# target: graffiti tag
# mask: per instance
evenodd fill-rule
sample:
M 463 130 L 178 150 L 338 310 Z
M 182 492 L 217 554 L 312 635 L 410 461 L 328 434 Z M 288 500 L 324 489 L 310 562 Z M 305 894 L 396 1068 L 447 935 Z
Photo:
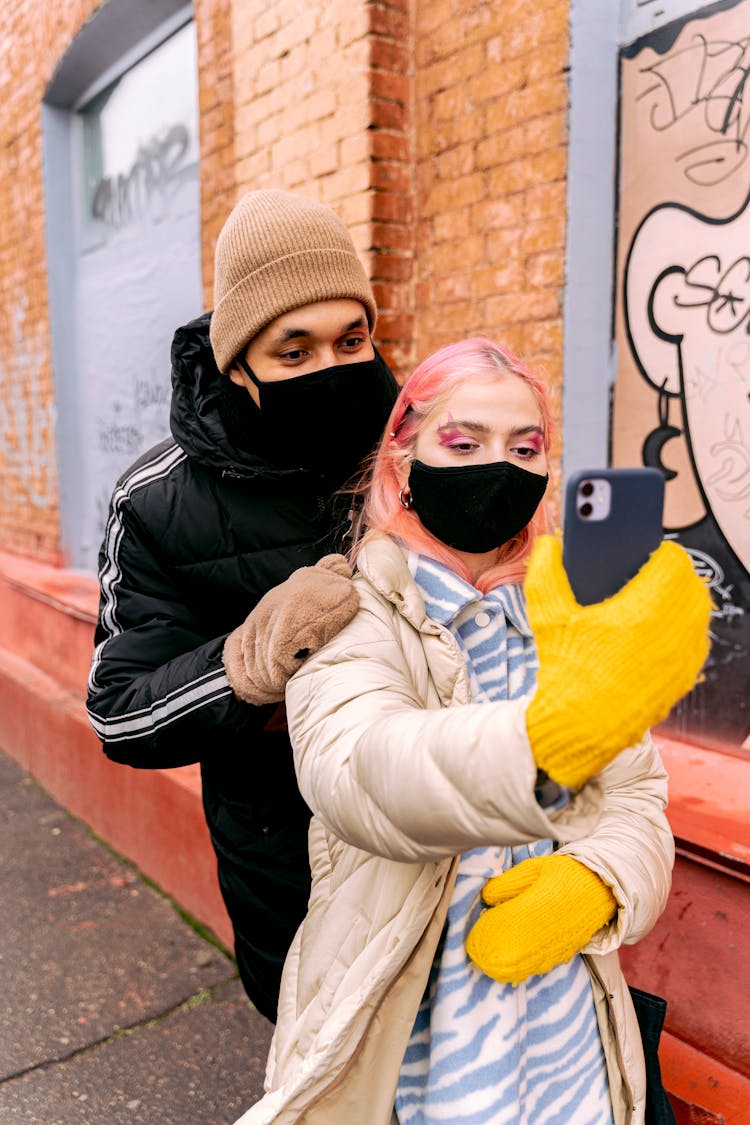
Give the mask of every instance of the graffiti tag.
M 153 214 L 157 207 L 165 211 L 178 188 L 194 172 L 196 164 L 183 164 L 189 145 L 190 135 L 186 126 L 177 124 L 170 127 L 164 134 L 152 137 L 147 143 L 139 146 L 135 160 L 127 173 L 101 178 L 94 189 L 91 205 L 92 217 L 117 230 Z
M 0 362 L 0 456 L 6 464 L 2 477 L 5 502 L 11 506 L 18 506 L 20 498 L 17 490 L 19 486 L 26 501 L 38 509 L 49 509 L 56 500 L 56 469 L 54 439 L 54 408 L 42 379 L 46 354 L 42 338 L 42 324 L 27 326 L 28 295 L 24 294 L 12 314 L 13 322 L 9 363 Z
M 727 180 L 744 164 L 748 154 L 747 136 L 750 125 L 750 101 L 745 96 L 745 88 L 750 76 L 750 38 L 735 40 L 710 40 L 696 33 L 691 44 L 675 50 L 640 71 L 649 83 L 637 100 L 651 99 L 649 118 L 652 129 L 659 132 L 667 131 L 691 115 L 701 115 L 703 129 L 709 137 L 681 151 L 676 158 L 686 178 L 698 186 L 711 186 Z
M 714 253 L 698 258 L 685 272 L 684 283 L 688 293 L 687 299 L 675 295 L 674 302 L 678 308 L 706 308 L 708 326 L 714 332 L 719 334 L 732 332 L 745 322 L 745 331 L 750 333 L 750 269 L 750 258 L 746 256 L 739 257 L 724 270 L 720 257 Z

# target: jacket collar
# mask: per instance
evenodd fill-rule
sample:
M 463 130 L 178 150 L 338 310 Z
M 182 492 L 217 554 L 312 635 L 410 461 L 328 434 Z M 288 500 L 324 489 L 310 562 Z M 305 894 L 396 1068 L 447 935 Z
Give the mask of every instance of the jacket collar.
M 428 617 L 422 592 L 410 569 L 410 561 L 413 568 L 418 557 L 410 553 L 387 535 L 375 531 L 368 533 L 357 559 L 357 567 L 374 587 L 419 631 L 437 632 L 436 622 L 448 628 L 461 610 L 478 598 L 495 603 L 522 636 L 532 636 L 524 603 L 517 586 L 500 586 L 483 595 L 469 583 L 451 574 L 451 580 L 455 587 L 455 602 L 441 607 L 431 604 L 431 613 Z M 434 568 L 443 569 L 440 564 L 420 559 L 418 566 L 428 572 Z
M 220 412 L 223 384 L 228 377 L 219 372 L 214 359 L 209 337 L 210 311 L 177 329 L 172 344 L 172 394 L 170 425 L 173 437 L 189 457 L 230 477 L 307 480 L 317 483 L 312 476 L 299 469 L 286 469 L 272 465 L 260 450 L 256 453 L 234 444 L 228 435 Z
M 371 531 L 367 535 L 357 557 L 357 568 L 377 591 L 399 611 L 404 618 L 418 630 L 434 633 L 439 632 L 439 627 L 426 614 L 424 600 L 410 572 L 405 552 L 392 538 L 380 532 Z

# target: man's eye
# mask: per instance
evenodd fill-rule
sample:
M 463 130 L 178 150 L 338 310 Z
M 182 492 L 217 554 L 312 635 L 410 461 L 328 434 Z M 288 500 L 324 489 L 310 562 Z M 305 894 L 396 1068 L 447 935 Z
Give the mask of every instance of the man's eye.
M 363 343 L 363 338 L 359 336 L 346 338 L 342 345 L 345 349 L 354 350 Z
M 295 361 L 301 359 L 305 354 L 303 350 L 299 349 L 294 349 L 294 350 L 283 353 L 280 358 L 283 360 L 288 360 Z

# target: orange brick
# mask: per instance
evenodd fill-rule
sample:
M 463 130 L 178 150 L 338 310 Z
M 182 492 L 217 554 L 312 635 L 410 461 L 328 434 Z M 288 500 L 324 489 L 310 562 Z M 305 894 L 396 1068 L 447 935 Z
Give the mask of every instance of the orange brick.
M 447 339 L 457 340 L 463 337 L 470 329 L 474 312 L 471 301 L 465 300 L 446 304 L 440 304 L 436 306 L 439 321 L 442 332 Z
M 431 164 L 437 179 L 455 181 L 461 177 L 469 175 L 475 170 L 475 146 L 473 142 L 467 142 L 436 155 Z
M 311 49 L 309 42 L 297 46 L 279 58 L 280 76 L 280 82 L 289 88 L 298 81 L 304 80 L 304 76 L 309 68 L 309 60 Z
M 547 182 L 564 179 L 567 172 L 567 150 L 562 144 L 533 155 L 527 158 L 528 164 L 533 182 Z
M 520 359 L 524 360 L 523 345 L 523 325 L 495 320 L 491 311 L 484 308 L 483 313 L 483 330 L 490 338 L 494 339 Z
M 362 194 L 345 198 L 337 205 L 336 209 L 342 220 L 350 228 L 356 224 L 369 222 L 372 217 L 372 201 L 369 193 L 360 193 Z
M 336 28 L 336 44 L 339 50 L 353 43 L 365 40 L 371 30 L 370 14 L 363 5 L 352 6 L 345 19 L 339 19 Z
M 413 318 L 403 312 L 392 312 L 387 310 L 378 316 L 377 333 L 378 339 L 397 340 L 404 340 L 408 339 L 413 327 Z
M 384 223 L 374 220 L 372 224 L 372 245 L 374 249 L 386 248 L 396 250 L 408 251 L 412 246 L 413 234 L 410 226 L 405 223 Z
M 560 29 L 556 20 L 557 13 L 552 13 L 541 10 L 531 10 L 527 8 L 524 18 L 507 24 L 502 43 L 503 55 L 506 59 L 528 54 L 540 49 L 540 45 L 557 35 Z
M 410 29 L 408 12 L 404 9 L 375 2 L 370 5 L 370 23 L 369 27 L 370 33 L 376 36 L 384 36 L 402 43 L 409 35 Z
M 411 191 L 412 182 L 411 169 L 408 164 L 383 161 L 375 161 L 369 168 L 369 178 L 372 188 L 380 189 L 401 194 Z
M 406 195 L 383 191 L 374 191 L 371 196 L 372 202 L 372 215 L 374 219 L 381 221 L 395 221 L 403 223 L 410 223 L 413 212 L 413 204 L 410 195 Z
M 475 229 L 471 223 L 471 212 L 468 208 L 460 211 L 447 211 L 434 215 L 433 236 L 436 241 L 466 237 L 470 231 Z
M 477 203 L 471 210 L 471 224 L 473 229 L 479 231 L 494 231 L 500 229 L 519 228 L 524 220 L 525 212 L 525 201 L 522 193 L 517 193 L 506 197 L 497 199 L 493 198 Z
M 407 74 L 410 67 L 410 58 L 408 50 L 404 44 L 385 39 L 374 35 L 369 39 L 370 47 L 369 62 L 372 67 L 388 71 L 393 71 L 399 74 Z
M 567 113 L 558 111 L 531 120 L 524 125 L 525 145 L 527 153 L 533 153 L 557 146 L 565 143 L 567 136 Z
M 408 138 L 401 132 L 392 132 L 379 128 L 373 128 L 368 134 L 372 155 L 375 160 L 389 160 L 408 161 L 410 156 L 410 147 Z
M 281 182 L 284 187 L 290 190 L 296 190 L 304 191 L 305 186 L 311 178 L 310 162 L 306 159 L 299 159 L 288 162 L 282 169 L 280 175 Z
M 454 13 L 454 7 L 451 0 L 432 0 L 431 3 L 419 6 L 416 14 L 417 30 L 420 37 L 425 38 L 436 29 L 449 26 L 453 21 Z
M 410 96 L 410 81 L 408 76 L 375 69 L 370 72 L 370 92 L 372 97 L 376 99 L 383 99 L 387 101 L 395 101 L 403 105 L 408 103 Z
M 372 286 L 379 314 L 389 311 L 399 312 L 409 307 L 410 297 L 409 289 L 407 284 L 388 281 L 374 281 Z
M 378 279 L 393 281 L 405 281 L 411 278 L 413 267 L 413 259 L 412 255 L 389 253 L 381 252 L 375 257 L 371 273 L 373 280 Z
M 451 87 L 450 89 L 439 91 L 430 98 L 430 116 L 434 121 L 449 120 L 454 120 L 464 115 L 470 108 L 467 92 L 459 87 Z
M 415 298 L 415 308 L 420 309 L 430 308 L 434 305 L 433 290 L 433 286 L 431 278 L 418 280 L 414 288 Z
M 351 122 L 345 114 L 339 112 L 321 122 L 320 125 L 319 144 L 326 146 L 344 141 L 356 131 Z
M 484 174 L 477 172 L 454 183 L 443 182 L 436 184 L 430 194 L 423 202 L 423 209 L 425 216 L 439 213 L 450 208 L 462 207 L 475 203 L 486 196 L 487 190 L 486 180 Z
M 341 199 L 359 194 L 366 193 L 370 185 L 370 170 L 367 164 L 362 163 L 346 166 L 335 172 L 320 179 L 322 189 L 322 198 L 324 202 L 331 203 Z
M 494 167 L 508 162 L 523 155 L 526 151 L 525 128 L 520 124 L 508 129 L 495 132 L 484 140 L 478 143 L 476 147 L 476 161 L 477 167 L 482 169 Z M 488 119 L 492 123 L 492 112 L 491 107 L 488 114 Z
M 485 101 L 498 99 L 502 96 L 512 98 L 516 92 L 522 89 L 526 81 L 526 69 L 522 61 L 518 60 L 484 67 L 472 77 L 468 84 L 468 94 L 473 104 Z
M 427 96 L 467 82 L 483 69 L 483 59 L 484 53 L 481 45 L 477 44 L 458 51 L 447 59 L 443 59 L 419 70 L 416 76 L 417 97 Z
M 256 40 L 261 40 L 276 33 L 280 26 L 280 18 L 278 8 L 271 5 L 258 11 L 253 5 L 252 20 L 252 25 Z
M 525 281 L 531 287 L 559 286 L 564 283 L 565 262 L 563 253 L 559 250 L 532 255 L 526 260 L 525 269 Z
M 317 146 L 310 155 L 310 168 L 312 175 L 318 178 L 329 174 L 335 171 L 339 167 L 340 161 L 340 157 L 338 144 L 330 144 L 326 146 Z
M 494 267 L 475 270 L 472 275 L 472 296 L 479 298 L 489 297 L 520 289 L 524 282 L 524 268 L 519 256 L 511 254 Z
M 565 218 L 564 213 L 556 217 L 527 223 L 521 235 L 521 249 L 524 256 L 547 250 L 564 248 L 565 239 Z
M 546 291 L 524 292 L 487 298 L 486 311 L 491 320 L 505 324 L 515 324 L 521 322 L 552 318 L 559 315 L 560 310 L 557 294 Z
M 538 51 L 525 58 L 527 83 L 532 84 L 544 79 L 550 75 L 557 74 L 564 78 L 564 73 L 569 63 L 569 39 L 567 33 L 550 42 L 545 42 L 543 50 Z
M 564 214 L 566 202 L 566 184 L 563 180 L 528 188 L 524 194 L 525 198 L 525 215 L 528 220 L 542 219 L 552 215 Z
M 526 161 L 516 160 L 490 170 L 487 174 L 488 178 L 488 194 L 490 198 L 500 198 L 523 190 L 531 180 L 530 170 Z
M 372 126 L 390 130 L 404 131 L 408 124 L 408 107 L 398 102 L 381 99 L 373 99 L 370 104 L 371 120 Z
M 563 340 L 562 321 L 558 318 L 524 324 L 523 335 L 523 344 L 524 350 L 528 355 L 544 354 L 546 358 L 544 362 L 549 363 L 548 353 L 552 353 L 558 356 L 562 355 Z

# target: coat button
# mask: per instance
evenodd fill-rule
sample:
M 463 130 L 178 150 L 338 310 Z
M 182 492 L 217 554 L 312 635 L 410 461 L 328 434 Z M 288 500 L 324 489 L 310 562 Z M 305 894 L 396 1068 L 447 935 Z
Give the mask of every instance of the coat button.
M 490 624 L 491 618 L 489 614 L 484 611 L 480 611 L 482 612 L 477 613 L 474 619 L 475 623 L 478 627 L 485 627 Z

